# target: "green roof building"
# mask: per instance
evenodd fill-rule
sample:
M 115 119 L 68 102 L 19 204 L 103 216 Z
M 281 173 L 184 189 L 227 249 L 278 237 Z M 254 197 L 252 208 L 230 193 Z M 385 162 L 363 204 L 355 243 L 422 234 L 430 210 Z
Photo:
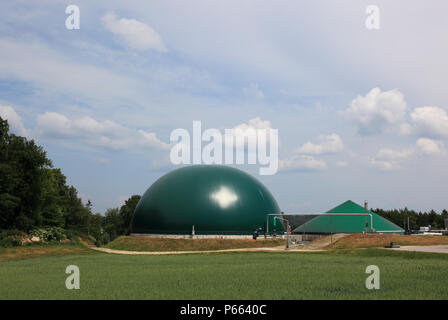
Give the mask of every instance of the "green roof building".
M 350 233 L 375 232 L 400 233 L 404 233 L 403 229 L 386 219 L 369 210 L 366 212 L 364 207 L 361 206 L 350 200 L 326 212 L 326 215 L 320 215 L 299 226 L 292 231 L 295 233 Z

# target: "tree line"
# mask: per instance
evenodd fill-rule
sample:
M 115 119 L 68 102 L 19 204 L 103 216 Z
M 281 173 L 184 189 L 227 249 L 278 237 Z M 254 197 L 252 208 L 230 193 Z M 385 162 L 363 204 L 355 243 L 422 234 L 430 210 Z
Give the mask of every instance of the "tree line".
M 446 209 L 444 209 L 439 213 L 433 210 L 428 211 L 430 212 L 425 212 L 410 210 L 406 207 L 402 209 L 385 210 L 381 209 L 376 209 L 370 210 L 389 220 L 402 228 L 406 230 L 417 230 L 421 227 L 428 226 L 430 225 L 432 229 L 437 230 L 445 229 L 446 225 L 445 224 L 446 219 L 448 219 L 448 213 Z M 407 225 L 409 220 L 409 226 Z
M 108 209 L 104 216 L 99 213 L 92 213 L 92 204 L 89 199 L 84 205 L 75 187 L 67 185 L 66 178 L 60 168 L 54 168 L 44 149 L 32 140 L 10 133 L 8 122 L 0 117 L 0 230 L 18 230 L 28 232 L 38 227 L 51 226 L 58 227 L 94 237 L 100 243 L 106 243 L 120 235 L 130 234 L 131 228 L 131 223 L 134 210 L 140 198 L 140 195 L 133 195 L 119 208 Z

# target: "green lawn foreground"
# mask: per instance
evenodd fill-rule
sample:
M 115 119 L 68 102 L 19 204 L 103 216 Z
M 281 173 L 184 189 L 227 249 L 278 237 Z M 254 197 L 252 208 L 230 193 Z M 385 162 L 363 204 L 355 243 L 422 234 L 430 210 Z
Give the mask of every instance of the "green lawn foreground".
M 365 249 L 352 252 L 348 251 L 309 253 L 227 253 L 151 256 L 137 256 L 106 254 L 79 255 L 25 259 L 0 262 L 0 299 L 448 299 L 448 255 L 427 253 L 391 252 L 379 249 Z M 65 286 L 65 267 L 72 264 L 77 265 L 80 269 L 81 290 L 68 290 Z M 378 291 L 365 289 L 366 267 L 373 264 L 379 266 L 381 287 Z

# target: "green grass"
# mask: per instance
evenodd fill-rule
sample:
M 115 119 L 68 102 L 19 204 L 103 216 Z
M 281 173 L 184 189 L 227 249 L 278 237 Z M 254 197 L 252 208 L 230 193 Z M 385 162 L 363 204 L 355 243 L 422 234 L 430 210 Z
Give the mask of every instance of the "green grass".
M 427 253 L 394 252 L 378 249 L 366 249 L 357 251 L 337 251 L 313 253 L 236 253 L 202 254 L 155 256 L 135 256 L 104 254 L 80 255 L 38 258 L 0 262 L 0 299 L 448 299 L 448 289 L 445 282 L 448 277 L 448 255 Z M 65 286 L 65 267 L 73 263 L 81 268 L 81 290 L 67 290 Z M 366 290 L 365 285 L 365 268 L 372 264 L 377 265 L 381 272 L 381 290 Z

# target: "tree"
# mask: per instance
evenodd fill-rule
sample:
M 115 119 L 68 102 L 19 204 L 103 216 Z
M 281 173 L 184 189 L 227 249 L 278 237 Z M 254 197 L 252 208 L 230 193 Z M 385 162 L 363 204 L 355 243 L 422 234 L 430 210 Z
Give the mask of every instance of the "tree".
M 97 246 L 109 241 L 105 241 L 104 236 L 104 231 L 103 227 L 105 218 L 100 213 L 96 213 L 91 215 L 89 221 L 89 235 L 93 236 L 97 241 Z
M 120 231 L 121 234 L 129 235 L 131 231 L 131 225 L 135 209 L 141 197 L 140 195 L 134 195 L 124 202 L 126 203 L 120 207 L 120 214 L 122 218 L 123 224 L 122 228 Z
M 27 231 L 34 226 L 42 224 L 42 217 L 39 210 L 42 192 L 42 185 L 44 177 L 44 169 L 52 166 L 51 161 L 47 158 L 46 153 L 42 147 L 38 146 L 31 140 L 8 133 L 9 127 L 7 121 L 0 118 L 0 207 L 1 211 L 0 220 L 0 228 L 7 229 L 14 228 Z
M 18 229 L 24 231 L 28 231 L 33 228 L 41 226 L 56 226 L 88 233 L 89 229 L 89 220 L 92 215 L 90 201 L 84 206 L 74 187 L 66 185 L 66 178 L 59 169 L 52 168 L 52 164 L 42 147 L 35 144 L 33 140 L 29 140 L 9 133 L 9 127 L 8 122 L 0 117 L 0 229 Z
M 112 209 L 108 209 L 105 214 L 104 223 L 105 223 L 104 228 L 105 232 L 107 232 L 110 237 L 110 240 L 113 240 L 122 233 L 123 221 L 118 208 L 114 208 Z
M 52 226 L 65 227 L 65 215 L 68 210 L 66 207 L 66 197 L 67 193 L 66 178 L 62 173 L 60 169 L 52 169 L 48 168 L 44 170 L 44 179 L 42 185 L 41 207 L 40 210 L 42 217 L 42 224 Z
M 403 228 L 408 229 L 408 218 L 409 220 L 409 228 L 412 230 L 418 230 L 422 226 L 426 226 L 430 225 L 434 229 L 441 229 L 445 228 L 445 221 L 448 217 L 448 212 L 444 209 L 440 214 L 433 210 L 431 210 L 428 212 L 417 212 L 409 209 L 405 207 L 404 209 L 385 210 L 381 209 L 376 209 L 372 211 L 389 220 Z

